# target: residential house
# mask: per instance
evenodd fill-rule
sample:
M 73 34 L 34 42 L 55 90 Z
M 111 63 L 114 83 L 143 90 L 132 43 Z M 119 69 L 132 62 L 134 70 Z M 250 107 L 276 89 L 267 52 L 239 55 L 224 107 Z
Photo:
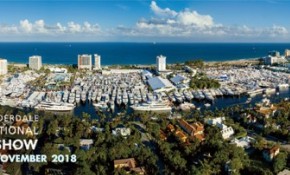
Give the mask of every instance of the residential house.
M 234 136 L 234 131 L 232 127 L 227 127 L 226 125 L 222 124 L 222 126 L 221 130 L 222 128 L 221 132 L 223 139 L 229 139 L 233 134 Z
M 88 151 L 93 144 L 93 139 L 80 139 L 80 148 L 86 151 L 87 149 Z
M 175 128 L 172 124 L 168 124 L 166 128 L 167 131 L 172 132 L 176 129 Z
M 277 156 L 279 154 L 280 150 L 279 146 L 276 145 L 269 149 L 265 149 L 263 152 L 263 156 L 266 161 L 271 162 L 275 156 Z
M 247 149 L 251 147 L 251 145 L 255 140 L 254 138 L 247 136 L 245 137 L 243 137 L 239 139 L 236 139 L 236 138 L 231 141 L 231 143 L 235 144 L 239 147 L 241 147 L 245 149 Z
M 214 125 L 214 126 L 218 124 L 223 122 L 225 119 L 225 117 L 215 117 L 217 118 L 206 119 L 206 123 L 208 123 L 210 125 Z
M 115 130 L 112 130 L 112 134 L 116 136 L 119 135 L 123 136 L 124 137 L 130 136 L 131 132 L 131 129 L 130 128 L 120 127 L 119 128 L 115 128 Z
M 232 127 L 231 126 L 229 127 L 224 124 L 223 123 L 224 119 L 225 121 L 225 117 L 216 117 L 218 118 L 207 119 L 206 122 L 207 123 L 213 126 L 216 126 L 221 129 L 221 132 L 223 139 L 227 139 L 231 137 L 234 133 L 234 131 Z
M 273 117 L 277 110 L 277 107 L 272 104 L 273 105 L 265 106 L 257 106 L 255 109 L 256 112 L 261 116 L 265 118 Z
M 184 132 L 182 130 L 178 129 L 175 131 L 175 136 L 183 143 L 185 143 L 186 142 L 188 138 Z
M 145 169 L 142 167 L 138 167 L 136 166 L 136 162 L 134 158 L 127 158 L 129 159 L 124 159 L 114 160 L 114 168 L 117 169 L 126 169 L 127 171 L 127 173 L 133 172 L 141 175 L 145 174 Z
M 202 124 L 199 122 L 193 123 L 192 125 L 185 121 L 186 120 L 180 119 L 182 120 L 178 120 L 179 126 L 190 136 L 192 137 L 190 138 L 196 138 L 201 141 L 204 140 L 204 128 L 203 124 Z

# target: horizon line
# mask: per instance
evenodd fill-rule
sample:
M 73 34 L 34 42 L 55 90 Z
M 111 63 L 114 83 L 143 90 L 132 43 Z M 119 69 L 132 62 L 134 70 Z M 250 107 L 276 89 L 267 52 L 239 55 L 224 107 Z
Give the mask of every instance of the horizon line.
M 290 41 L 284 42 L 267 42 L 269 41 L 263 42 L 251 42 L 253 41 L 238 42 L 224 41 L 226 42 L 221 41 L 197 42 L 190 42 L 172 41 L 168 41 L 170 42 L 164 41 L 157 42 L 155 41 L 117 41 L 0 41 L 0 43 L 125 43 L 150 44 L 290 44 Z

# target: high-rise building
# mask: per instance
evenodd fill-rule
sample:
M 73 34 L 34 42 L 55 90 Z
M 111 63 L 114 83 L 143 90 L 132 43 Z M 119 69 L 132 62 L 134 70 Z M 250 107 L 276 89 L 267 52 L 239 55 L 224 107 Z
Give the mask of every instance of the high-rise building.
M 30 56 L 29 59 L 29 68 L 36 70 L 40 70 L 42 66 L 42 58 L 41 56 L 33 55 L 35 56 Z
M 157 71 L 166 71 L 166 57 L 162 55 L 158 56 L 157 56 L 156 60 L 157 64 L 156 62 L 157 66 Z
M 8 72 L 7 65 L 8 67 L 7 60 L 6 59 L 0 59 L 0 75 L 8 74 L 6 73 Z
M 97 70 L 101 69 L 101 56 L 97 54 L 94 55 L 95 61 L 95 69 Z
M 92 70 L 92 55 L 84 54 L 82 55 L 78 55 L 78 69 L 87 69 Z
M 290 58 L 290 49 L 286 49 L 285 52 L 285 56 L 286 58 Z

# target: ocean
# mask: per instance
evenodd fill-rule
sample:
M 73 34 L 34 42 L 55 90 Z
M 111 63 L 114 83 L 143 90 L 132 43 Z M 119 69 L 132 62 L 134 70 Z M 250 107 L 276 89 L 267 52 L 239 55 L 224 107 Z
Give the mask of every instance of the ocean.
M 263 57 L 270 51 L 276 50 L 283 54 L 285 49 L 290 49 L 290 43 L 108 43 L 81 43 L 71 42 L 73 43 L 65 42 L 61 43 L 31 42 L 23 43 L 0 43 L 0 58 L 4 58 L 8 60 L 8 62 L 21 63 L 28 63 L 28 57 L 32 55 L 41 55 L 44 64 L 77 64 L 77 54 L 97 54 L 101 55 L 101 65 L 113 65 L 118 64 L 122 65 L 129 64 L 155 64 L 156 60 L 156 56 L 161 54 L 167 57 L 167 63 L 180 63 L 188 60 L 201 59 L 205 61 L 221 61 L 243 59 Z

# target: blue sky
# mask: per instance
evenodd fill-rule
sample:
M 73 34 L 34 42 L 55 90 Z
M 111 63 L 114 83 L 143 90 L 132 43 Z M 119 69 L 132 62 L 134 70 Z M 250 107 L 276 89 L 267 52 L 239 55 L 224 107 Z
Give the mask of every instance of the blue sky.
M 191 1 L 175 0 L 159 0 L 155 1 L 135 0 L 128 0 L 124 1 L 116 0 L 90 0 L 86 1 L 52 0 L 48 1 L 42 0 L 33 0 L 29 1 L 19 0 L 6 1 L 0 0 L 0 41 L 110 41 L 155 42 L 288 42 L 290 38 L 290 23 L 289 19 L 290 15 L 290 1 L 260 0 L 195 0 Z

